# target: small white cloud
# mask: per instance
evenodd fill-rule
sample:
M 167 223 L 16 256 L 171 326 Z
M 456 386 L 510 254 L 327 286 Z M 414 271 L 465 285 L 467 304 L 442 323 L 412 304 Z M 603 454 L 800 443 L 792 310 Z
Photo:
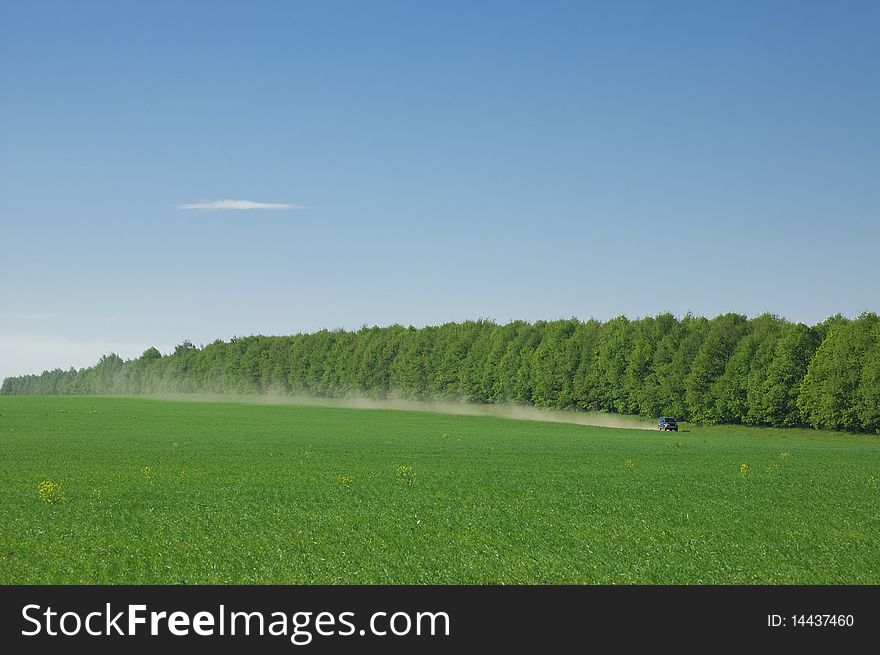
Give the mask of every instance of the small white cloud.
M 206 201 L 191 203 L 186 203 L 177 205 L 178 209 L 209 211 L 224 210 L 240 210 L 263 209 L 285 210 L 298 209 L 303 209 L 304 207 L 297 205 L 286 203 L 265 203 L 246 200 L 239 200 L 223 199 L 225 200 Z
M 27 321 L 45 320 L 50 319 L 56 317 L 56 313 L 35 313 L 31 314 L 15 314 L 10 317 L 17 320 L 29 320 Z

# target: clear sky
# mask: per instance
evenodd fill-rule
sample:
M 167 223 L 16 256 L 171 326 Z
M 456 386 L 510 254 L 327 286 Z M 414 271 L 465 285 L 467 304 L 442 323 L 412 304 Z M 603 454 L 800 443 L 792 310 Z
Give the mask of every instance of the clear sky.
M 2 1 L 0 13 L 0 376 L 91 364 L 104 352 L 136 357 L 151 344 L 166 352 L 187 338 L 197 344 L 237 335 L 279 334 L 376 324 L 424 325 L 484 317 L 498 320 L 641 316 L 663 312 L 774 314 L 809 323 L 880 307 L 880 2 L 722 1 L 666 2 L 331 2 Z

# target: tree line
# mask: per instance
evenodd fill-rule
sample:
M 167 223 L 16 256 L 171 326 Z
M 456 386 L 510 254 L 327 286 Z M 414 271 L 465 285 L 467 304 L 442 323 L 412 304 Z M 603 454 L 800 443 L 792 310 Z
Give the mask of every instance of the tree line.
M 352 395 L 383 398 L 439 399 L 481 403 L 516 403 L 546 408 L 676 417 L 681 420 L 780 427 L 799 426 L 880 433 L 880 318 L 872 312 L 850 319 L 837 315 L 811 327 L 768 314 L 752 318 L 732 312 L 709 319 L 688 314 L 681 319 L 668 313 L 634 320 L 621 316 L 602 323 L 596 320 L 514 321 L 504 324 L 483 320 L 424 327 L 364 327 L 356 331 L 328 330 L 290 336 L 248 336 L 197 347 L 187 340 L 166 356 L 151 347 L 136 359 L 125 360 L 114 354 L 105 355 L 93 368 L 57 370 L 4 379 L 0 394 L 280 393 L 338 397 Z

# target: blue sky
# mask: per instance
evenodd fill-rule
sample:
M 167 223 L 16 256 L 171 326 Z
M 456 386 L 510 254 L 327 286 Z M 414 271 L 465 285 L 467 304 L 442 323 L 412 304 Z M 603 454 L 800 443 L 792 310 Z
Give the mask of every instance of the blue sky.
M 880 128 L 880 3 L 874 2 L 115 2 L 34 2 L 0 4 L 0 349 L 0 376 L 89 364 L 111 349 L 131 358 L 152 344 L 165 351 L 187 338 L 198 344 L 244 334 L 282 334 L 367 324 L 430 324 L 484 317 L 499 321 L 673 313 L 771 312 L 812 324 L 832 314 L 880 310 Z M 235 200 L 216 210 L 183 206 Z M 291 207 L 257 208 L 253 202 Z

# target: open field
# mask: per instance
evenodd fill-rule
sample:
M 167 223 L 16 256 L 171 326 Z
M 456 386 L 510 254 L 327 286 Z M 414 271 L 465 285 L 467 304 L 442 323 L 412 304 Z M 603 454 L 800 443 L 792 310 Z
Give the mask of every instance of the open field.
M 803 430 L 693 427 L 679 434 L 436 413 L 270 404 L 218 403 L 99 397 L 0 397 L 0 583 L 880 583 L 880 439 Z

